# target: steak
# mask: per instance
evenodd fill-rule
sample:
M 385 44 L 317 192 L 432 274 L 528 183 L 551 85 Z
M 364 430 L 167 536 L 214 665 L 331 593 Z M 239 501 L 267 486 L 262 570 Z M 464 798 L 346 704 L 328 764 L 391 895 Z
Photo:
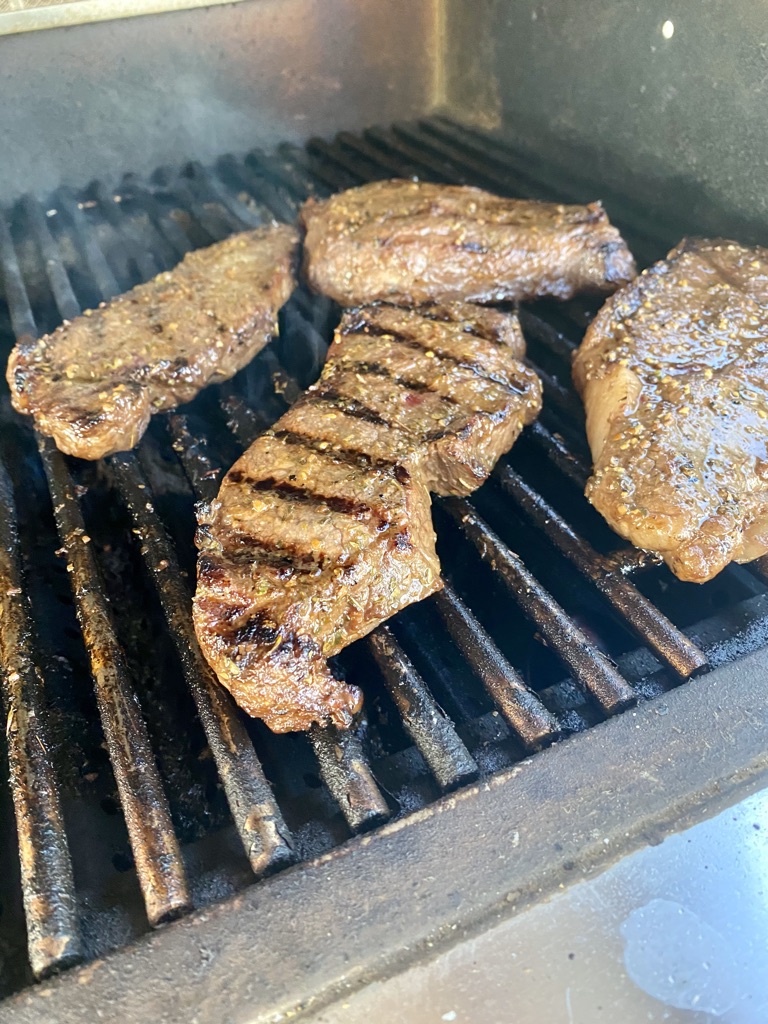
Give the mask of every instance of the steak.
M 594 470 L 586 495 L 614 529 L 637 546 L 660 553 L 675 574 L 685 581 L 705 582 L 722 570 L 730 561 L 747 562 L 768 551 L 768 249 L 745 247 L 728 241 L 686 240 L 609 300 L 593 322 L 575 359 L 574 377 L 585 403 Z
M 549 296 L 565 300 L 580 292 L 609 293 L 635 276 L 636 268 L 627 246 L 599 203 L 573 206 L 501 198 L 476 188 L 396 180 L 373 183 L 339 193 L 322 202 L 311 198 L 304 204 L 301 215 L 306 231 L 304 268 L 313 289 L 328 295 L 345 307 L 382 300 L 407 306 L 457 300 L 488 302 L 528 300 Z
M 398 611 L 442 587 L 430 512 L 430 490 L 443 494 L 467 494 L 479 486 L 522 429 L 540 411 L 539 379 L 519 361 L 525 348 L 516 316 L 462 304 L 412 311 L 381 305 L 347 311 L 339 326 L 320 380 L 268 431 L 258 438 L 225 476 L 216 502 L 200 512 L 198 538 L 200 553 L 193 619 L 201 648 L 218 677 L 248 714 L 261 718 L 276 732 L 306 729 L 316 722 L 348 726 L 362 699 L 358 690 L 336 679 L 325 661 Z
M 59 327 L 55 332 L 40 339 L 20 339 L 10 356 L 7 372 L 13 404 L 19 412 L 32 414 L 40 431 L 52 437 L 61 451 L 89 460 L 134 447 L 146 430 L 151 414 L 188 402 L 209 383 L 228 379 L 251 360 L 277 331 L 277 313 L 295 287 L 293 265 L 299 237 L 294 228 L 277 224 L 236 235 L 209 247 L 187 254 L 178 266 Z

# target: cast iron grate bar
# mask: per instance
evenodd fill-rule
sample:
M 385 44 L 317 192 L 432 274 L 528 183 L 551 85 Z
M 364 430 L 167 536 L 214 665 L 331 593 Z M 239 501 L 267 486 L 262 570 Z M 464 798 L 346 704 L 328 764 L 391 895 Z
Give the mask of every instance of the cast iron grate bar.
M 439 500 L 439 507 L 447 512 L 484 561 L 492 565 L 523 612 L 531 619 L 546 642 L 570 669 L 574 677 L 598 703 L 606 714 L 615 714 L 637 701 L 634 690 L 608 659 L 575 624 L 568 615 L 525 566 L 521 558 L 509 549 L 465 499 L 445 498 Z
M 621 617 L 650 648 L 684 680 L 708 667 L 706 655 L 662 613 L 629 581 L 616 573 L 608 562 L 571 528 L 566 521 L 517 473 L 508 466 L 503 464 L 495 474 L 504 492 L 510 495 L 524 513 L 586 578 L 592 582 Z
M 88 537 L 74 484 L 69 474 L 64 458 L 48 438 L 39 438 L 39 447 L 51 494 L 58 531 L 66 553 L 78 619 L 90 661 L 99 711 L 150 924 L 154 926 L 178 916 L 190 908 L 183 865 L 166 798 L 157 769 L 139 702 L 115 630 L 100 571 Z
M 143 185 L 141 181 L 136 175 L 126 174 L 121 185 L 121 192 L 125 200 L 133 200 L 144 210 L 158 235 L 162 248 L 162 259 L 166 266 L 170 266 L 182 259 L 185 254 L 192 249 L 192 244 L 184 231 L 166 208 L 161 204 L 153 191 Z
M 149 921 L 154 927 L 190 909 L 183 862 L 139 703 L 116 633 L 100 570 L 88 537 L 76 490 L 63 456 L 49 439 L 38 436 L 38 444 L 49 487 L 59 534 L 66 553 L 78 618 L 88 652 L 101 720 L 114 772 Z M 24 200 L 24 209 L 43 258 L 53 294 L 63 320 L 77 316 L 80 308 L 41 208 L 32 198 Z M 31 313 L 28 333 L 37 334 Z
M 33 623 L 34 612 L 25 588 L 12 482 L 4 465 L 0 462 L 0 657 L 0 669 L 12 795 L 21 867 L 21 882 L 26 921 L 29 961 L 37 980 L 80 961 L 82 954 L 72 870 L 61 807 L 58 781 L 49 754 L 45 722 L 44 680 L 35 663 L 37 644 Z
M 116 486 L 132 518 L 145 564 L 158 596 L 223 785 L 234 821 L 254 873 L 261 876 L 289 863 L 293 858 L 291 837 L 237 709 L 228 693 L 218 683 L 199 649 L 191 620 L 191 592 L 182 577 L 175 550 L 154 508 L 150 486 L 134 453 L 122 453 L 109 459 Z
M 537 750 L 559 737 L 560 729 L 557 719 L 525 684 L 521 677 L 503 655 L 490 636 L 450 585 L 446 583 L 443 590 L 432 599 L 439 611 L 450 635 L 464 658 L 481 681 L 506 721 L 528 750 Z
M 218 177 L 225 182 L 230 182 L 242 192 L 251 194 L 255 200 L 279 220 L 290 222 L 295 220 L 300 202 L 286 189 L 281 189 L 264 175 L 260 175 L 246 162 L 240 163 L 230 155 L 219 160 L 217 164 Z
M 92 233 L 88 228 L 85 215 L 81 204 L 71 190 L 63 188 L 53 195 L 58 211 L 65 214 L 73 229 L 73 233 L 81 251 L 83 260 L 93 281 L 102 298 L 107 300 L 119 294 L 121 290 L 116 279 Z
M 409 177 L 418 173 L 418 169 L 415 165 L 411 165 L 401 159 L 390 155 L 364 139 L 347 132 L 342 132 L 336 136 L 335 141 L 340 147 L 357 154 L 377 164 L 382 171 L 396 177 L 401 176 Z
M 425 760 L 441 789 L 451 790 L 475 778 L 478 773 L 478 766 L 457 734 L 453 724 L 440 708 L 421 677 L 387 625 L 382 625 L 372 632 L 366 641 L 401 717 L 406 730 Z

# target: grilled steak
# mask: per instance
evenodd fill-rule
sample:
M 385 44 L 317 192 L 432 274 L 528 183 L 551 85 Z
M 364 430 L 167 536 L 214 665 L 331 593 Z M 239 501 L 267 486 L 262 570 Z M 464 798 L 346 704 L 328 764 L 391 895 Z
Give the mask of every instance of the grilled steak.
M 744 247 L 727 241 L 686 240 L 608 301 L 590 327 L 575 360 L 575 381 L 584 398 L 594 471 L 587 490 L 588 497 L 616 531 L 639 547 L 659 552 L 676 575 L 686 581 L 705 582 L 731 561 L 746 562 L 768 551 L 768 249 Z
M 276 333 L 276 314 L 295 286 L 292 266 L 298 238 L 293 227 L 274 225 L 230 237 L 221 243 L 187 254 L 179 266 L 58 328 L 54 333 L 38 340 L 21 339 L 11 354 L 7 374 L 15 409 L 33 415 L 40 431 L 53 437 L 61 451 L 90 460 L 133 447 L 144 433 L 151 414 L 187 402 L 209 383 L 230 378 L 250 360 Z
M 441 588 L 428 493 L 465 494 L 476 488 L 540 407 L 539 379 L 519 361 L 524 345 L 515 316 L 459 304 L 413 312 L 382 305 L 349 311 L 341 322 L 320 380 L 270 430 L 256 440 L 224 478 L 217 501 L 200 515 L 198 584 L 194 608 L 195 629 L 203 651 L 221 681 L 249 714 L 263 718 L 274 732 L 307 729 L 316 721 L 348 726 L 361 700 L 359 692 L 334 678 L 325 660 L 407 605 Z
M 312 286 L 347 307 L 381 300 L 409 306 L 430 302 L 526 300 L 547 296 L 566 299 L 579 292 L 609 293 L 636 275 L 633 258 L 599 203 L 579 207 L 501 198 L 476 188 L 396 180 L 371 183 L 335 195 L 324 201 L 309 199 L 301 210 L 306 231 L 305 271 Z

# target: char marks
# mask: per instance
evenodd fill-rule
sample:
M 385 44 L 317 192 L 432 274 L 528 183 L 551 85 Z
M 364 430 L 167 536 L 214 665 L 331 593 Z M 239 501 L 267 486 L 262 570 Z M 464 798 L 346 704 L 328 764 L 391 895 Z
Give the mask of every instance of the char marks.
M 241 706 L 276 730 L 306 729 L 316 722 L 347 726 L 360 696 L 330 672 L 325 660 L 406 606 L 435 592 L 441 585 L 430 512 L 429 489 L 445 494 L 471 494 L 522 429 L 539 411 L 540 389 L 535 375 L 518 361 L 524 346 L 516 317 L 462 305 L 460 309 L 431 308 L 429 317 L 389 306 L 385 326 L 375 322 L 382 308 L 358 311 L 342 318 L 319 382 L 307 391 L 273 428 L 257 439 L 225 477 L 217 501 L 201 511 L 199 580 L 194 609 L 196 631 L 205 655 Z M 480 334 L 490 323 L 496 336 L 493 345 Z
M 364 520 L 375 512 L 369 504 L 351 498 L 324 494 L 310 488 L 297 485 L 289 481 L 277 480 L 273 477 L 255 479 L 239 471 L 232 471 L 228 477 L 235 483 L 241 483 L 257 492 L 268 492 L 277 496 L 283 500 L 311 505 L 319 512 L 326 510 Z M 387 524 L 387 520 L 380 512 L 377 516 L 379 528 L 384 528 Z

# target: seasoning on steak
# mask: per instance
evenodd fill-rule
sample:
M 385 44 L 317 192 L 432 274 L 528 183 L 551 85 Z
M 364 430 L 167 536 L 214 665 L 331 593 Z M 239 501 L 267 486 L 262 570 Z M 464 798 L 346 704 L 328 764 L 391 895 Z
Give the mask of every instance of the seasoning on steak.
M 348 726 L 362 699 L 358 690 L 335 679 L 325 660 L 407 605 L 420 600 L 442 587 L 431 520 L 429 491 L 465 495 L 480 485 L 499 457 L 540 409 L 540 385 L 535 375 L 519 361 L 525 349 L 516 316 L 459 304 L 413 311 L 378 305 L 345 313 L 320 380 L 268 431 L 257 439 L 224 478 L 217 500 L 200 514 L 198 584 L 194 607 L 195 628 L 204 654 L 222 682 L 249 714 L 261 718 L 276 732 L 306 729 L 316 722 Z
M 501 198 L 476 188 L 396 180 L 373 183 L 343 192 L 321 201 L 309 198 L 301 210 L 306 233 L 305 270 L 312 287 L 347 307 L 382 300 L 406 306 L 465 299 L 489 303 L 506 300 L 528 300 L 548 296 L 567 299 L 580 292 L 609 293 L 636 275 L 634 260 L 618 231 L 610 223 L 600 203 L 572 206 Z
M 11 355 L 7 372 L 14 407 L 20 412 L 32 414 L 40 431 L 53 437 L 61 451 L 90 460 L 133 447 L 146 430 L 151 414 L 189 401 L 209 383 L 228 379 L 251 360 L 277 331 L 277 312 L 295 287 L 293 265 L 299 236 L 293 227 L 277 224 L 231 237 L 215 245 L 187 254 L 176 268 L 59 327 L 55 332 L 40 339 L 20 339 Z
M 676 575 L 686 581 L 705 582 L 732 561 L 747 562 L 768 551 L 768 249 L 745 247 L 728 241 L 686 240 L 608 301 L 590 327 L 575 360 L 574 375 L 586 407 L 588 435 L 595 469 L 586 495 L 614 529 L 637 546 L 660 553 Z

